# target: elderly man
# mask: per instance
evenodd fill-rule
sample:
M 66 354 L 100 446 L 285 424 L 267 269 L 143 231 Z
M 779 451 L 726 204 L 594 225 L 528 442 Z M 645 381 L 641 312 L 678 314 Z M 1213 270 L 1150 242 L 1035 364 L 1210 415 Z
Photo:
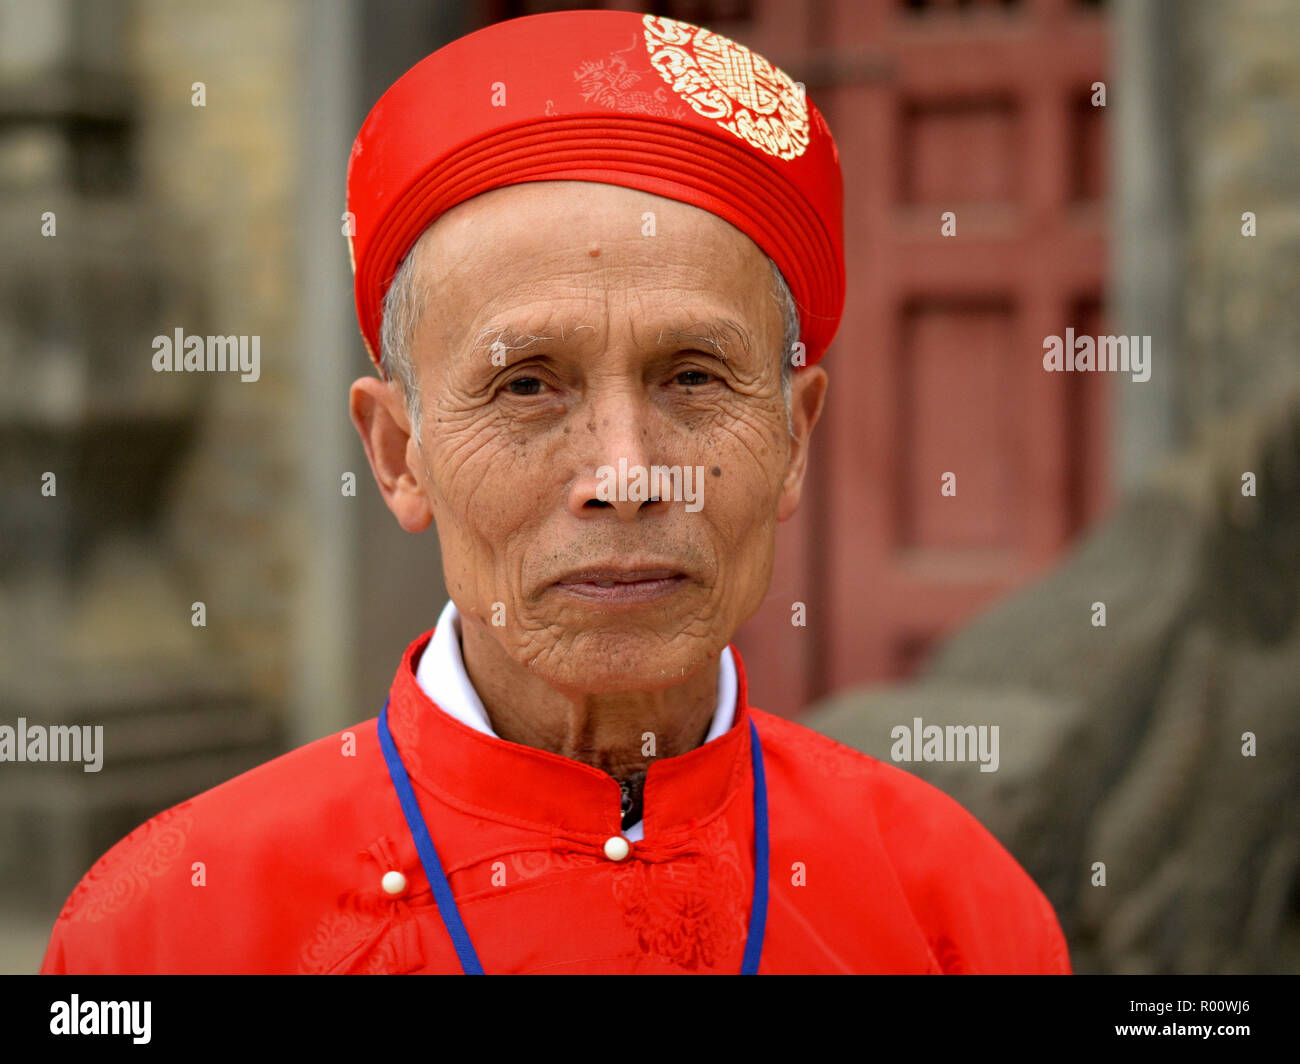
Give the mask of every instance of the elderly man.
M 372 110 L 355 144 L 348 181 L 361 331 L 383 375 L 354 383 L 350 408 L 384 501 L 407 532 L 437 528 L 450 600 L 434 628 L 408 647 L 379 718 L 296 751 L 155 818 L 109 852 L 74 892 L 56 926 L 45 971 L 328 972 L 1068 972 L 1067 951 L 1049 903 L 1012 859 L 960 806 L 918 779 L 750 706 L 743 665 L 729 640 L 765 597 L 777 526 L 796 510 L 828 376 L 817 364 L 838 325 L 844 291 L 838 158 L 824 121 L 789 77 L 727 38 L 675 21 L 614 12 L 567 12 L 503 22 L 444 48 L 407 73 Z

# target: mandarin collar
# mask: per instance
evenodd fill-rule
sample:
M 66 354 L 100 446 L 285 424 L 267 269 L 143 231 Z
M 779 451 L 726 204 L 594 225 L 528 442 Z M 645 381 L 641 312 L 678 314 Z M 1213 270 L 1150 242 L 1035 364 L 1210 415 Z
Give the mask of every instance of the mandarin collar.
M 427 790 L 461 811 L 530 830 L 601 840 L 621 833 L 621 793 L 617 780 L 601 770 L 563 756 L 480 733 L 440 709 L 421 688 L 415 676 L 418 663 L 434 632 L 430 629 L 406 649 L 391 688 L 388 711 L 391 734 L 411 777 Z M 749 758 L 749 713 L 746 676 L 741 656 L 731 645 L 737 676 L 737 708 L 729 731 L 682 755 L 653 761 L 647 772 L 643 798 L 645 843 L 656 844 L 691 830 L 718 815 L 747 781 Z

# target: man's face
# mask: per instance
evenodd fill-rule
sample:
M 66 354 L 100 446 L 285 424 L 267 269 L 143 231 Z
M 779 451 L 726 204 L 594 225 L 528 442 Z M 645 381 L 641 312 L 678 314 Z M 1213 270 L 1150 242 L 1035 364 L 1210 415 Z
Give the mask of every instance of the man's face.
M 607 184 L 544 181 L 500 188 L 463 203 L 436 221 L 415 262 L 423 309 L 411 346 L 422 407 L 420 437 L 407 440 L 404 459 L 411 476 L 385 497 L 408 531 L 436 522 L 449 593 L 468 624 L 482 625 L 510 658 L 559 690 L 613 692 L 671 687 L 710 662 L 760 604 L 770 581 L 775 529 L 797 506 L 808 434 L 820 408 L 825 379 L 818 368 L 795 373 L 793 441 L 780 385 L 782 322 L 766 257 L 748 237 L 711 213 L 671 200 Z M 662 481 L 638 498 L 636 471 L 678 466 L 688 498 L 674 497 Z M 631 490 L 620 498 L 619 463 L 625 463 Z

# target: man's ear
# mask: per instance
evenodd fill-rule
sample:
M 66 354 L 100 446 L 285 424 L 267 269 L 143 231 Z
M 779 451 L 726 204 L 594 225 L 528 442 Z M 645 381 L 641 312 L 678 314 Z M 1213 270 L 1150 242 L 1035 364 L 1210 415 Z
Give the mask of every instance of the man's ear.
M 386 382 L 374 377 L 365 377 L 354 382 L 350 390 L 350 411 L 377 484 L 386 504 L 405 531 L 416 533 L 424 531 L 432 522 L 432 509 L 418 477 L 408 462 L 408 456 L 417 454 L 399 385 L 394 382 Z
M 791 452 L 778 504 L 777 521 L 785 521 L 795 513 L 800 500 L 812 431 L 820 417 L 828 385 L 827 374 L 819 364 L 794 371 L 791 383 Z

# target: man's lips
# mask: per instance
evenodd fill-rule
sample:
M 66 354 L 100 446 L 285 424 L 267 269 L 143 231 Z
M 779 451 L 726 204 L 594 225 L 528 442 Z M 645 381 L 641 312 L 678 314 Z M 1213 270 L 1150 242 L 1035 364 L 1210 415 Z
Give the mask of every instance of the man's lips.
M 561 577 L 553 586 L 563 592 L 608 603 L 644 601 L 673 593 L 690 579 L 680 570 L 669 567 L 639 567 L 633 568 L 600 566 L 575 571 Z

